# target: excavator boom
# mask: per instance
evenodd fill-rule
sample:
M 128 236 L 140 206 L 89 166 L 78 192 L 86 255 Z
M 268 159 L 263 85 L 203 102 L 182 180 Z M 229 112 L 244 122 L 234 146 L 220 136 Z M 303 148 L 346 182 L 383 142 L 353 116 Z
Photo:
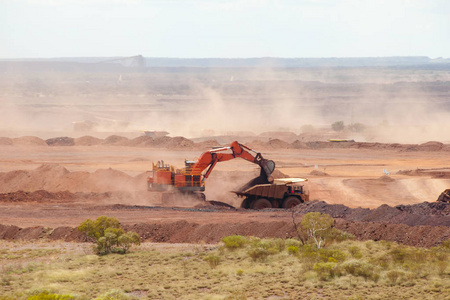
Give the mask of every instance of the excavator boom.
M 236 158 L 241 158 L 256 164 L 261 167 L 261 173 L 265 175 L 268 179 L 270 181 L 273 172 L 275 168 L 275 163 L 271 160 L 264 159 L 260 153 L 246 146 L 234 141 L 229 147 L 225 147 L 211 150 L 204 153 L 192 167 L 192 175 L 201 175 L 204 170 L 208 168 L 205 174 L 204 173 L 204 178 L 208 178 L 209 175 L 215 166 L 217 162 L 221 162 L 230 160 Z M 222 151 L 226 151 L 231 149 L 232 153 L 222 153 Z M 253 156 L 250 152 L 254 152 Z

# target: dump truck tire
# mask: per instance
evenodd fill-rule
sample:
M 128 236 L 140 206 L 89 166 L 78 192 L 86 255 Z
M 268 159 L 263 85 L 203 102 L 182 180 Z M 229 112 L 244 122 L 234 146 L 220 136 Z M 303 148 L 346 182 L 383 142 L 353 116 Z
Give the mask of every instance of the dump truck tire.
M 300 199 L 296 197 L 292 196 L 290 196 L 285 199 L 282 204 L 282 207 L 286 209 L 292 208 L 302 203 Z
M 264 198 L 259 198 L 252 203 L 251 208 L 254 209 L 258 210 L 268 208 L 272 208 L 272 205 L 270 201 Z
M 242 208 L 249 209 L 250 207 L 250 201 L 252 201 L 248 198 L 245 198 L 242 202 L 240 206 Z

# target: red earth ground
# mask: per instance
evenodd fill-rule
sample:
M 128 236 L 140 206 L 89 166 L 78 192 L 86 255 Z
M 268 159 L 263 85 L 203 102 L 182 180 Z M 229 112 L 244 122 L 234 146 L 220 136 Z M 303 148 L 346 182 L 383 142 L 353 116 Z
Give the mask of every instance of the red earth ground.
M 160 194 L 146 191 L 146 170 L 151 169 L 151 163 L 161 159 L 168 163 L 181 167 L 186 159 L 194 159 L 207 149 L 218 144 L 214 141 L 195 143 L 182 137 L 153 139 L 142 137 L 131 140 L 123 137 L 113 136 L 103 140 L 91 137 L 50 139 L 45 141 L 35 137 L 12 139 L 0 138 L 0 155 L 2 163 L 0 181 L 0 239 L 32 239 L 43 238 L 82 241 L 87 239 L 74 228 L 84 220 L 104 215 L 118 218 L 125 227 L 138 232 L 144 240 L 160 242 L 218 242 L 222 236 L 237 234 L 265 237 L 291 237 L 296 235 L 292 225 L 293 216 L 298 223 L 302 214 L 312 211 L 326 212 L 336 219 L 336 227 L 351 233 L 360 239 L 390 240 L 412 245 L 430 247 L 450 238 L 450 204 L 434 202 L 440 193 L 450 185 L 450 169 L 449 146 L 435 142 L 417 145 L 366 143 L 329 143 L 325 142 L 307 143 L 298 142 L 288 143 L 278 140 L 266 142 L 254 142 L 249 145 L 276 162 L 280 176 L 284 174 L 290 177 L 309 177 L 307 185 L 312 201 L 294 209 L 255 211 L 229 208 L 181 198 L 174 203 L 162 203 Z M 239 208 L 240 198 L 229 192 L 245 183 L 259 172 L 251 163 L 237 159 L 217 166 L 207 182 L 206 199 L 220 201 Z

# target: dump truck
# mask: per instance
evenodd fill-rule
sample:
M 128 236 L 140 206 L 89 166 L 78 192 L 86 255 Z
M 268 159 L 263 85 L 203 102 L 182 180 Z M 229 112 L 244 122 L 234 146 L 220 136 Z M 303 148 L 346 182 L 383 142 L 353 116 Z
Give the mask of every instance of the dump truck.
M 205 189 L 205 181 L 211 173 L 217 163 L 239 158 L 249 161 L 261 167 L 260 175 L 249 182 L 235 192 L 238 196 L 245 197 L 241 205 L 244 208 L 260 209 L 267 208 L 289 208 L 308 200 L 307 194 L 304 193 L 303 186 L 296 183 L 303 182 L 306 180 L 295 178 L 273 180 L 272 174 L 275 168 L 275 163 L 271 160 L 263 158 L 262 154 L 234 140 L 229 147 L 218 147 L 203 153 L 199 159 L 195 161 L 185 160 L 185 168 L 178 169 L 171 165 L 160 161 L 153 165 L 152 171 L 149 171 L 150 175 L 147 179 L 147 187 L 149 191 L 163 192 L 163 199 L 172 199 L 176 193 L 181 193 L 187 196 L 202 200 L 206 200 L 204 193 Z
M 241 208 L 252 209 L 281 208 L 289 209 L 309 200 L 309 196 L 303 184 L 299 184 L 307 181 L 307 179 L 301 178 L 283 178 L 281 179 L 276 179 L 271 183 L 265 184 L 247 185 L 248 187 L 241 188 L 240 191 L 234 191 L 235 194 L 244 198 L 241 204 Z
M 439 202 L 445 202 L 450 203 L 450 189 L 447 189 L 443 191 L 439 196 L 437 200 Z

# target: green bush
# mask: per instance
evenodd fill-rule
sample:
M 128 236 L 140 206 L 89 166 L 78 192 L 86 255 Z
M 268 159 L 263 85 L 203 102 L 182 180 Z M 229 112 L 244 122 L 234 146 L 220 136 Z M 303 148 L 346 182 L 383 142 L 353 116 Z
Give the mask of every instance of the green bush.
M 248 252 L 249 256 L 254 260 L 252 261 L 258 261 L 262 262 L 266 261 L 268 256 L 271 254 L 268 250 L 261 247 L 252 247 Z
M 216 267 L 220 264 L 221 258 L 216 254 L 215 254 L 212 253 L 203 258 L 204 260 L 204 261 L 208 262 L 211 268 L 215 268 Z
M 405 277 L 405 272 L 397 270 L 392 270 L 386 273 L 386 277 L 387 277 L 391 285 L 396 285 L 399 280 Z
M 344 261 L 347 257 L 347 255 L 343 252 L 337 249 L 330 249 L 320 248 L 322 249 L 318 249 L 317 254 L 318 252 L 318 259 L 319 259 L 325 262 L 334 260 L 338 262 L 340 262 Z
M 278 238 L 273 240 L 272 241 L 271 248 L 273 248 L 277 249 L 278 252 L 281 252 L 285 250 L 286 246 L 286 240 L 284 239 Z
M 285 241 L 285 245 L 286 247 L 293 246 L 300 247 L 301 243 L 301 242 L 295 239 L 286 239 Z
M 298 255 L 299 253 L 299 247 L 297 246 L 289 246 L 287 249 L 288 253 L 291 255 Z
M 88 219 L 80 224 L 78 230 L 85 233 L 96 241 L 97 245 L 95 249 L 98 255 L 103 255 L 111 253 L 123 254 L 128 251 L 132 244 L 140 245 L 140 238 L 138 234 L 134 232 L 125 233 L 119 222 L 116 218 L 110 218 L 105 216 L 101 216 L 94 221 Z
M 226 248 L 232 250 L 240 248 L 242 248 L 247 244 L 248 240 L 246 237 L 238 235 L 231 235 L 233 236 L 229 236 L 222 238 L 222 242 L 224 243 Z
M 331 126 L 334 131 L 341 131 L 345 129 L 345 126 L 343 121 L 338 121 L 334 122 Z
M 374 266 L 366 262 L 364 262 L 357 260 L 352 260 L 342 263 L 341 267 L 343 271 L 354 276 L 358 276 L 362 277 L 366 279 L 371 279 L 375 281 L 379 280 L 379 276 L 375 271 L 375 270 Z
M 362 256 L 363 256 L 361 251 L 359 247 L 357 246 L 351 246 L 347 248 L 348 252 L 355 258 L 360 259 L 358 258 L 362 258 Z
M 341 272 L 339 266 L 336 262 L 320 262 L 314 264 L 313 269 L 321 280 L 328 280 L 341 275 Z
M 74 297 L 69 295 L 65 295 L 53 294 L 47 291 L 43 291 L 38 294 L 28 297 L 27 300 L 65 300 L 74 299 Z

